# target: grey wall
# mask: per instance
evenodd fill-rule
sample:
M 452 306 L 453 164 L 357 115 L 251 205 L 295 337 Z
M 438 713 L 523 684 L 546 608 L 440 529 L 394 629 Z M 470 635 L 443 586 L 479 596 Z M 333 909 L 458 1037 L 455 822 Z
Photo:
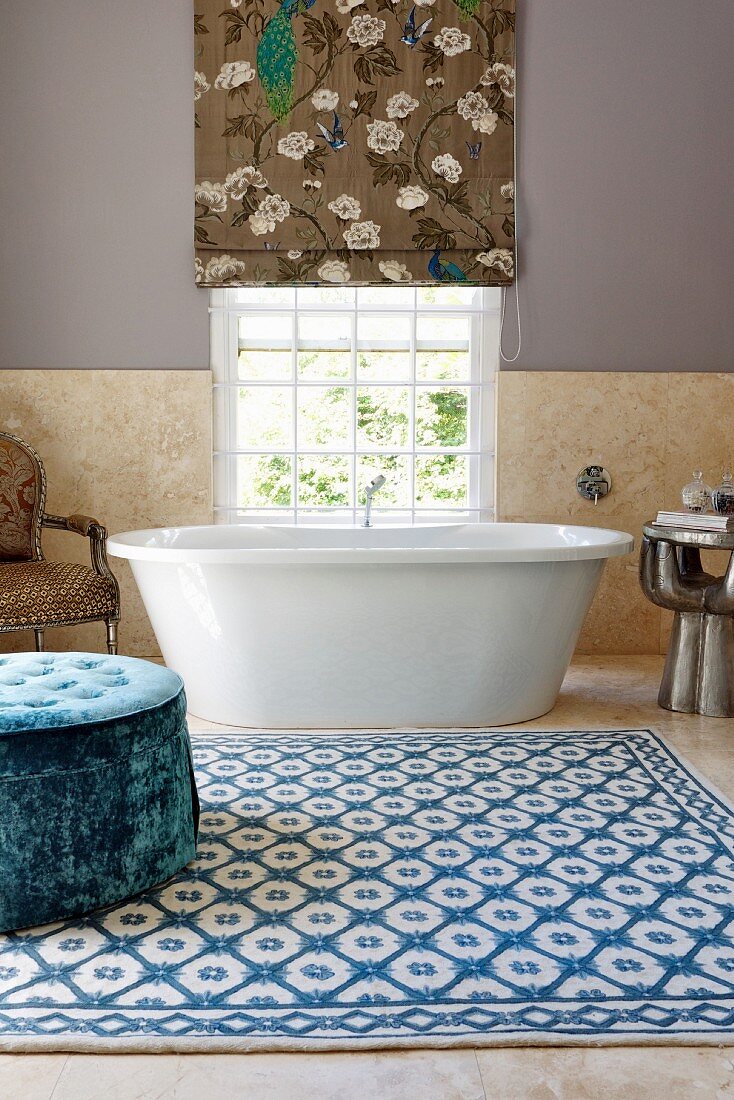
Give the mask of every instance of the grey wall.
M 2 0 L 2 31 L 0 35 L 0 368 L 206 368 L 208 364 L 207 294 L 193 284 L 192 217 L 193 155 L 192 31 L 191 0 Z
M 734 336 L 731 279 L 734 234 L 729 202 L 734 171 L 733 84 L 734 2 L 723 0 L 518 0 L 520 98 L 520 259 L 524 344 L 516 369 L 731 370 Z M 192 94 L 191 0 L 2 0 L 0 148 L 0 367 L 206 368 L 208 358 L 207 294 L 194 288 L 191 274 Z M 507 324 L 506 347 L 513 347 L 512 324 Z
M 523 349 L 514 369 L 722 371 L 734 368 L 734 303 L 732 299 L 734 135 L 734 2 L 725 0 L 518 0 L 519 142 L 519 259 Z M 507 324 L 505 345 L 511 354 L 515 346 L 513 326 Z

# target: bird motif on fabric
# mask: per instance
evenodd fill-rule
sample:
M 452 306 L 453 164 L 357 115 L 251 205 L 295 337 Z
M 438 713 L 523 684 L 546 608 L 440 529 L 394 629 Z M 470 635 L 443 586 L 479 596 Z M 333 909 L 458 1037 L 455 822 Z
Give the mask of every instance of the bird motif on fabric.
M 431 17 L 416 27 L 415 17 L 416 15 L 416 6 L 414 5 L 411 10 L 406 21 L 401 41 L 412 48 L 416 45 L 427 32 L 432 21 Z
M 267 104 L 275 119 L 282 121 L 288 117 L 293 105 L 296 68 L 298 53 L 292 22 L 295 16 L 308 10 L 317 0 L 283 0 L 278 10 L 267 23 L 257 47 L 256 61 L 258 77 L 265 94 Z
M 463 282 L 467 281 L 467 276 L 457 265 L 450 261 L 446 262 L 441 261 L 440 257 L 441 249 L 435 249 L 428 264 L 428 270 L 433 279 L 440 282 Z
M 344 136 L 344 131 L 343 126 L 336 112 L 334 112 L 334 118 L 331 131 L 321 123 L 317 123 L 319 130 L 333 151 L 337 151 L 349 145 Z

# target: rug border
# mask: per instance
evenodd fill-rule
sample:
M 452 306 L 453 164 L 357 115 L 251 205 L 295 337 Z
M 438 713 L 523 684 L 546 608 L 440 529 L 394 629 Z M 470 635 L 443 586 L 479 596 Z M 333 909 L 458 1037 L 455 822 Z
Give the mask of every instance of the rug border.
M 293 1053 L 390 1050 L 519 1048 L 532 1047 L 577 1048 L 696 1046 L 719 1047 L 734 1039 L 734 1027 L 670 1032 L 620 1032 L 576 1035 L 544 1031 L 517 1031 L 479 1035 L 387 1036 L 383 1037 L 298 1039 L 273 1036 L 226 1036 L 216 1035 L 188 1037 L 127 1036 L 118 1038 L 70 1034 L 63 1036 L 44 1036 L 0 1035 L 0 1054 L 41 1053 L 147 1054 L 190 1053 Z M 730 799 L 683 754 L 662 735 L 648 726 L 594 730 L 503 727 L 462 727 L 332 730 L 326 732 L 345 736 L 368 736 L 382 733 L 420 736 L 441 733 L 479 736 L 500 732 L 544 735 L 647 734 L 668 757 L 705 793 L 734 818 L 734 799 Z M 324 730 L 259 730 L 231 727 L 226 729 L 194 729 L 190 732 L 198 739 L 253 737 L 265 731 L 268 735 L 318 737 Z

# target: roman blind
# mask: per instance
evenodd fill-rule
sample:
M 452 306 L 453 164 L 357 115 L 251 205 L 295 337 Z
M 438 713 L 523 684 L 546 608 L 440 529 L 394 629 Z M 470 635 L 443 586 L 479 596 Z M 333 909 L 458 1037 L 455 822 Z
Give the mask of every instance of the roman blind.
M 253 0 L 195 0 L 195 278 L 201 286 L 445 283 L 508 285 L 514 279 L 514 206 L 515 0 Z

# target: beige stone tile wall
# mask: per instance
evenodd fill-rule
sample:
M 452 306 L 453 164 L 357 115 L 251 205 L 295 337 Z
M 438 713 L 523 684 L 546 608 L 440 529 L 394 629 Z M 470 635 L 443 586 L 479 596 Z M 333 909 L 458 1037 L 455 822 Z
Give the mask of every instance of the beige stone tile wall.
M 46 469 L 48 484 L 46 511 L 63 515 L 79 512 L 96 517 L 113 533 L 135 528 L 211 522 L 211 377 L 208 371 L 68 370 L 0 371 L 0 427 L 27 440 L 38 450 Z M 121 652 L 138 656 L 158 655 L 158 647 L 127 563 L 112 558 L 111 563 L 120 582 L 122 595 Z M 51 649 L 104 650 L 104 625 L 95 623 L 49 631 L 46 642 Z M 46 558 L 89 563 L 89 543 L 75 534 L 45 530 L 42 538 Z M 0 634 L 0 652 L 32 648 L 33 636 L 25 632 Z
M 693 467 L 700 465 L 710 483 L 717 483 L 724 468 L 734 466 L 734 374 L 523 372 L 500 372 L 498 385 L 497 512 L 499 520 L 578 523 L 630 531 L 639 543 L 642 523 L 662 507 L 679 507 L 681 487 L 690 480 Z M 578 645 L 579 653 L 664 653 L 672 616 L 648 603 L 638 587 L 636 555 L 610 560 Z M 609 469 L 613 482 L 612 492 L 595 506 L 576 493 L 575 476 L 584 465 L 600 462 Z M 719 555 L 709 555 L 708 567 L 720 572 L 726 559 Z

